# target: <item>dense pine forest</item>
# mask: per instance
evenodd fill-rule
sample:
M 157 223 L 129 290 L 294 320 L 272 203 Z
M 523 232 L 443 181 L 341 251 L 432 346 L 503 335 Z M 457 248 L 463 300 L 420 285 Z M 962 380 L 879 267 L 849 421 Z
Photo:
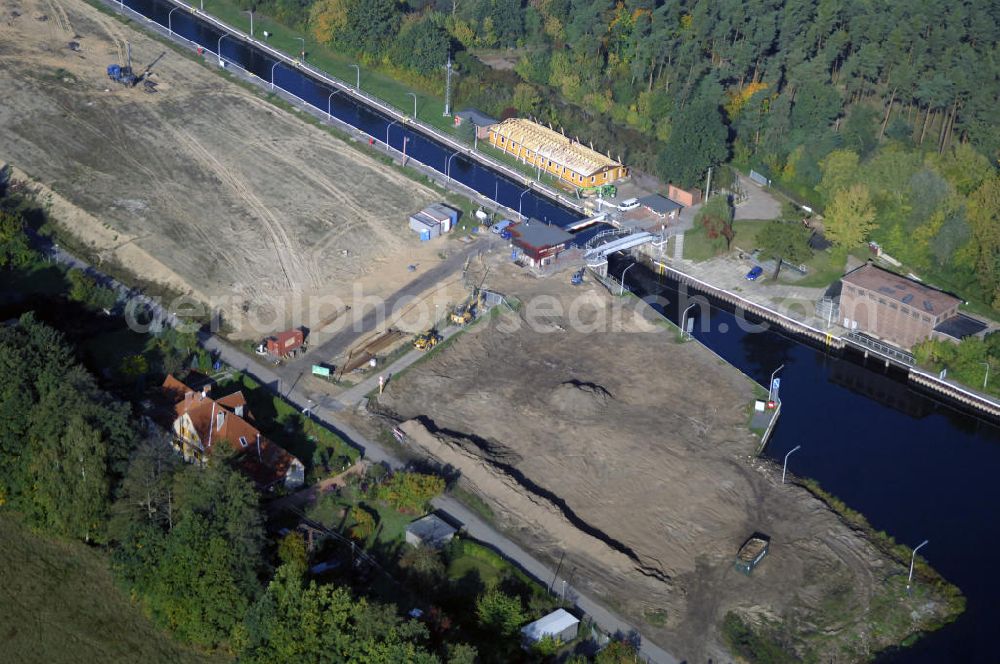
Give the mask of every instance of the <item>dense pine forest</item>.
M 929 2 L 882 3 L 859 0 L 780 0 L 655 2 L 651 0 L 450 0 L 399 2 L 395 0 L 264 0 L 257 8 L 287 22 L 307 24 L 319 40 L 434 79 L 450 48 L 465 69 L 459 92 L 462 99 L 499 115 L 507 106 L 586 136 L 602 149 L 621 150 L 629 162 L 674 178 L 667 148 L 677 127 L 691 125 L 688 115 L 697 114 L 705 132 L 723 141 L 728 155 L 741 162 L 762 162 L 779 171 L 798 148 L 805 147 L 798 161 L 815 171 L 822 156 L 837 147 L 850 147 L 866 155 L 885 137 L 939 151 L 959 142 L 970 142 L 982 153 L 995 158 L 1000 142 L 996 113 L 1000 67 L 996 57 L 1000 5 L 968 0 L 940 5 Z M 487 69 L 467 54 L 497 48 L 517 48 L 519 57 L 512 71 Z M 717 111 L 704 118 L 708 105 Z

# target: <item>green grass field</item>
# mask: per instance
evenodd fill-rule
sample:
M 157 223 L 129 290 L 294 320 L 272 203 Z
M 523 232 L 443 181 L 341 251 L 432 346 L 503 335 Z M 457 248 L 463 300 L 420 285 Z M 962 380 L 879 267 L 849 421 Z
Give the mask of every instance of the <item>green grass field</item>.
M 81 543 L 53 541 L 34 534 L 8 514 L 0 514 L 0 537 L 3 563 L 0 567 L 0 659 L 6 662 L 50 664 L 90 662 L 130 664 L 134 662 L 184 664 L 229 661 L 219 656 L 209 657 L 183 647 L 158 630 L 114 584 L 106 555 Z
M 685 233 L 684 240 L 684 259 L 696 261 L 703 261 L 726 252 L 723 240 L 710 240 L 704 228 L 696 224 L 693 229 Z M 747 252 L 755 250 L 756 236 L 765 223 L 758 220 L 740 220 L 733 223 L 734 237 L 731 247 L 738 247 Z

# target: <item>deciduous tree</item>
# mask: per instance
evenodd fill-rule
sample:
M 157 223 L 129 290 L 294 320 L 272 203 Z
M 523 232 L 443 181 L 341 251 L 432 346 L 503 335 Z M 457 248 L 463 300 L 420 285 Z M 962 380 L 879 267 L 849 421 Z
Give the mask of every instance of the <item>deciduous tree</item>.
M 860 245 L 867 239 L 871 231 L 875 226 L 875 210 L 868 187 L 862 184 L 857 184 L 835 192 L 824 217 L 825 237 L 834 244 L 845 249 L 851 249 Z
M 708 238 L 723 249 L 728 250 L 734 237 L 733 222 L 733 212 L 726 196 L 716 196 L 703 205 L 696 216 L 695 224 L 704 228 L 707 234 Z
M 795 263 L 801 263 L 807 260 L 812 254 L 808 244 L 810 232 L 802 223 L 795 221 L 774 220 L 767 223 L 757 236 L 757 244 L 766 256 L 774 258 L 777 263 L 773 278 L 777 279 L 784 261 Z
M 24 221 L 20 214 L 0 210 L 0 268 L 18 268 L 28 265 L 38 257 L 31 247 L 26 234 Z
M 973 236 L 977 275 L 983 288 L 990 294 L 994 308 L 1000 308 L 1000 175 L 995 174 L 983 182 L 970 198 L 968 206 L 968 219 Z
M 504 636 L 512 636 L 525 623 L 527 619 L 520 599 L 506 594 L 498 589 L 494 588 L 487 591 L 478 598 L 476 604 L 476 610 L 481 625 Z

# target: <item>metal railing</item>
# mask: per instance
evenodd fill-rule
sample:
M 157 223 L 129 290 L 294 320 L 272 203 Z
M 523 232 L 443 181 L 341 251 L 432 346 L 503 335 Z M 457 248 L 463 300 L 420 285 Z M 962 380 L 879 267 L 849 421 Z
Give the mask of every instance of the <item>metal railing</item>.
M 867 335 L 854 331 L 850 331 L 844 338 L 844 339 L 882 355 L 911 367 L 916 366 L 916 360 L 912 354 L 899 348 L 893 346 L 879 341 Z

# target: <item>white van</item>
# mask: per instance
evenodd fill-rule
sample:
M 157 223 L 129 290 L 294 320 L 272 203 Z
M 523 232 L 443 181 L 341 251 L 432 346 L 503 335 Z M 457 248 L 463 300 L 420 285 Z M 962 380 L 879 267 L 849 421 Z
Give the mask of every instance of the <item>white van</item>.
M 499 235 L 510 226 L 515 223 L 511 220 L 507 220 L 505 219 L 495 224 L 490 228 L 491 232 Z

